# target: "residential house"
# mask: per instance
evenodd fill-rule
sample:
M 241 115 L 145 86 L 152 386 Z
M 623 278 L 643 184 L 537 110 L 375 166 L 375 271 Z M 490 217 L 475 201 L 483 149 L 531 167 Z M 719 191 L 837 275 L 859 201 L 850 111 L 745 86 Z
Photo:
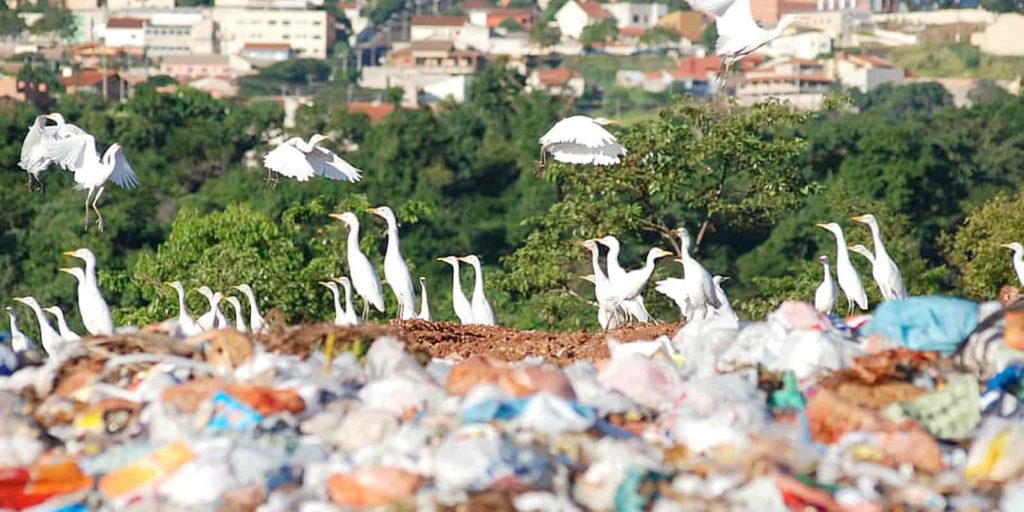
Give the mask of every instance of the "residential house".
M 238 87 L 234 80 L 225 77 L 217 76 L 208 76 L 184 82 L 187 86 L 207 93 L 212 97 L 217 99 L 235 96 L 238 91 Z
M 794 57 L 805 59 L 813 59 L 820 55 L 831 54 L 834 48 L 834 40 L 832 36 L 822 30 L 802 28 L 798 27 L 788 34 L 779 37 L 763 47 L 759 51 L 773 58 Z
M 798 109 L 819 109 L 826 94 L 831 91 L 834 81 L 826 72 L 823 64 L 810 60 L 793 58 L 782 60 L 772 60 L 745 72 L 735 91 L 739 105 L 751 105 L 772 97 L 788 101 Z
M 99 0 L 65 0 L 64 5 L 67 9 L 73 11 L 94 10 L 99 9 L 100 5 Z
M 508 9 L 500 8 L 502 9 L 494 9 L 488 12 L 486 17 L 485 26 L 489 28 L 495 28 L 500 26 L 507 21 L 511 20 L 527 31 L 531 29 L 536 18 L 535 10 L 522 8 Z
M 423 73 L 434 74 L 463 75 L 476 73 L 482 65 L 483 60 L 480 52 L 469 50 L 459 50 L 455 48 L 452 41 L 415 41 L 411 43 L 407 47 L 392 51 L 389 57 L 389 61 L 392 66 L 405 69 L 414 69 Z
M 526 87 L 528 91 L 542 90 L 557 96 L 581 97 L 585 91 L 585 82 L 580 74 L 563 68 L 539 68 L 534 70 L 527 76 Z
M 310 58 L 326 58 L 329 50 L 334 44 L 334 21 L 328 12 L 322 10 L 276 9 L 271 11 L 263 10 L 228 8 L 215 7 L 212 11 L 214 20 L 219 30 L 221 53 L 240 54 L 248 44 L 287 44 L 296 56 Z
M 350 44 L 355 44 L 357 36 L 369 27 L 370 21 L 368 17 L 362 14 L 363 9 L 361 3 L 362 2 L 350 1 L 338 2 L 338 8 L 345 16 L 349 21 L 351 30 L 350 37 Z
M 497 8 L 483 0 L 469 0 L 459 5 L 460 10 L 466 14 L 469 24 L 477 26 L 486 27 L 489 13 Z
M 128 97 L 130 93 L 130 84 L 117 72 L 112 70 L 102 71 L 95 69 L 83 69 L 74 73 L 68 67 L 60 78 L 67 94 L 88 93 L 99 94 L 106 101 L 111 102 L 120 101 Z
M 978 32 L 971 35 L 971 44 L 977 46 L 984 53 L 1003 56 L 1024 56 L 1024 15 L 1017 13 L 1002 13 L 995 22 L 987 26 L 983 32 Z
M 809 29 L 816 29 L 822 31 L 831 37 L 835 42 L 836 46 L 843 47 L 858 46 L 855 41 L 857 33 L 862 33 L 875 29 L 874 24 L 871 19 L 870 13 L 863 11 L 848 11 L 826 11 L 801 13 L 799 27 Z
M 658 22 L 658 25 L 676 32 L 691 43 L 695 43 L 699 42 L 708 23 L 708 16 L 700 11 L 677 11 L 662 16 Z
M 663 16 L 668 13 L 668 5 L 663 3 L 646 3 L 619 2 L 615 3 L 609 3 L 601 5 L 604 11 L 608 12 L 616 21 L 618 28 L 629 27 L 639 27 L 646 30 L 655 27 Z
M 395 111 L 395 106 L 389 103 L 385 103 L 378 101 L 369 102 L 357 101 L 349 101 L 346 106 L 347 113 L 361 113 L 367 115 L 371 122 L 377 122 L 385 118 Z
M 159 70 L 160 74 L 171 76 L 180 82 L 209 77 L 219 77 L 232 78 L 251 73 L 252 65 L 242 57 L 232 55 L 210 54 L 195 55 L 179 55 L 165 56 L 160 59 Z
M 118 48 L 137 48 L 141 51 L 145 44 L 145 26 L 146 20 L 138 18 L 126 18 L 114 17 L 108 19 L 102 32 L 104 44 L 109 47 Z
M 773 26 L 786 14 L 797 14 L 817 12 L 840 11 L 856 11 L 871 12 L 873 0 L 751 0 L 751 12 L 756 21 L 766 25 Z
M 376 89 L 401 88 L 404 92 L 402 106 L 414 108 L 420 105 L 428 105 L 446 98 L 458 103 L 464 103 L 468 97 L 469 89 L 473 76 L 469 74 L 454 75 L 442 73 L 431 73 L 412 68 L 406 68 L 389 65 L 381 66 L 363 67 L 360 83 L 363 88 Z
M 614 19 L 610 13 L 603 8 L 602 4 L 590 1 L 568 0 L 556 13 L 554 18 L 563 36 L 579 40 L 584 28 L 605 19 Z
M 145 27 L 145 52 L 148 57 L 157 57 L 170 55 L 215 54 L 214 25 L 212 18 L 199 12 L 190 13 L 158 13 L 150 17 Z
M 49 93 L 49 86 L 44 82 L 31 82 L 24 80 L 19 80 L 15 74 L 8 74 L 0 71 L 0 98 L 8 98 L 23 102 L 28 102 L 33 104 L 40 108 L 48 108 L 52 102 Z
M 219 8 L 245 9 L 266 10 L 289 9 L 317 9 L 323 6 L 323 0 L 214 0 L 214 7 Z
M 901 85 L 906 77 L 905 70 L 884 59 L 870 55 L 856 55 L 837 52 L 831 63 L 832 75 L 837 78 L 844 87 L 858 89 L 862 92 L 868 92 L 883 84 L 890 83 L 897 85 Z
M 647 72 L 632 70 L 618 70 L 616 73 L 615 84 L 621 87 L 632 88 L 642 88 L 645 92 L 658 93 L 668 90 L 672 78 L 667 72 L 661 71 L 655 71 Z
M 679 60 L 675 68 L 669 71 L 669 75 L 674 83 L 679 84 L 678 88 L 673 87 L 673 92 L 683 92 L 698 96 L 709 96 L 716 93 L 714 79 L 721 67 L 720 57 L 712 55 L 703 57 L 693 56 L 687 56 Z M 747 58 L 741 64 L 745 61 L 752 57 Z
M 239 55 L 248 60 L 257 66 L 263 66 L 290 59 L 294 54 L 290 45 L 286 43 L 250 43 L 244 45 Z
M 410 41 L 446 40 L 451 41 L 458 39 L 464 25 L 468 24 L 468 18 L 461 16 L 413 16 L 410 25 Z

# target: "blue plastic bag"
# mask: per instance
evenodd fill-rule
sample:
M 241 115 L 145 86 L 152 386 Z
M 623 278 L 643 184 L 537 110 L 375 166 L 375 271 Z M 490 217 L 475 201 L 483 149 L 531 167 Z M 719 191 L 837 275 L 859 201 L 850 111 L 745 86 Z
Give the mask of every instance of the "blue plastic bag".
M 257 411 L 227 394 L 219 390 L 213 397 L 214 412 L 207 426 L 208 429 L 214 431 L 225 430 L 244 431 L 253 429 L 264 419 Z
M 864 335 L 877 333 L 892 341 L 914 350 L 925 351 L 938 351 L 945 355 L 953 354 L 963 340 L 975 329 L 979 321 L 979 308 L 977 303 L 957 298 L 933 296 L 923 296 L 883 302 L 877 308 L 872 319 L 860 332 Z

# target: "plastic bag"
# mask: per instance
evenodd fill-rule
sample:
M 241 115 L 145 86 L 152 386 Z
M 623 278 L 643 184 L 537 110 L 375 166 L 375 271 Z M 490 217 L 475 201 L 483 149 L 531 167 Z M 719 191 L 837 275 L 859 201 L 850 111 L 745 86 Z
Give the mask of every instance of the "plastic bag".
M 979 308 L 977 303 L 953 297 L 924 296 L 883 302 L 876 308 L 872 320 L 861 330 L 862 334 L 878 333 L 893 341 L 914 350 L 925 350 L 938 351 L 948 356 L 958 348 L 960 343 L 969 336 L 979 323 Z

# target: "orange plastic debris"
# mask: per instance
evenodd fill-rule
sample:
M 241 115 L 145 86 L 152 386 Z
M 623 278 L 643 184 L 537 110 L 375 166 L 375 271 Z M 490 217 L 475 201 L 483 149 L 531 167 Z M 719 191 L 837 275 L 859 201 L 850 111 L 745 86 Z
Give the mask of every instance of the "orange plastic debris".
M 569 380 L 563 372 L 535 366 L 529 366 L 524 368 L 516 369 L 511 368 L 499 374 L 498 384 L 514 396 L 519 397 L 532 395 L 542 391 L 548 392 L 569 400 L 575 400 L 575 394 Z
M 132 463 L 103 476 L 99 483 L 99 490 L 109 499 L 117 499 L 133 493 L 150 484 L 156 483 L 171 474 L 186 463 L 194 459 L 195 455 L 184 442 L 177 442 L 159 448 L 141 460 Z
M 201 403 L 209 402 L 217 391 L 222 391 L 255 409 L 262 415 L 269 415 L 286 411 L 293 413 L 302 412 L 305 408 L 305 404 L 298 392 L 292 389 L 275 389 L 263 386 L 251 386 L 236 384 L 228 384 L 215 379 L 197 379 L 169 388 L 163 392 L 162 397 L 165 403 L 172 405 L 181 411 L 189 413 L 195 412 Z
M 25 493 L 32 495 L 44 494 L 50 495 L 71 493 L 91 488 L 93 484 L 93 479 L 84 473 L 73 459 L 64 459 L 53 461 L 47 461 L 43 458 L 30 468 L 31 480 L 26 487 Z
M 1006 312 L 1005 318 L 1004 335 L 1004 342 L 1007 347 L 1019 351 L 1024 350 L 1024 311 L 1020 310 L 1012 310 Z
M 473 356 L 454 365 L 446 382 L 446 389 L 448 393 L 458 396 L 462 396 L 481 383 L 492 383 L 497 381 L 501 373 L 506 369 L 507 365 L 484 356 Z
M 373 467 L 371 468 L 360 468 L 349 474 L 336 474 L 331 476 L 328 481 L 328 490 L 332 501 L 340 505 L 359 507 L 369 507 L 386 505 L 394 502 L 412 497 L 422 481 L 420 476 L 398 468 L 390 467 Z

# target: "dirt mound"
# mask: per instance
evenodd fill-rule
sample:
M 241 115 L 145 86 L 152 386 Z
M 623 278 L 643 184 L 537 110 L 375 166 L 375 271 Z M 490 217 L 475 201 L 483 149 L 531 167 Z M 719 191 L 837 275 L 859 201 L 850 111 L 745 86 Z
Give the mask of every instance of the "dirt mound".
M 498 326 L 464 325 L 446 322 L 428 322 L 420 320 L 394 321 L 387 325 L 367 325 L 351 327 L 338 327 L 331 324 L 317 324 L 294 329 L 276 331 L 261 338 L 269 351 L 298 354 L 304 356 L 322 347 L 331 332 L 334 336 L 336 350 L 358 350 L 379 336 L 391 335 L 405 342 L 411 352 L 431 357 L 460 358 L 484 354 L 504 360 L 515 361 L 530 356 L 539 356 L 556 361 L 593 360 L 608 357 L 607 338 L 625 341 L 651 340 L 663 334 L 671 337 L 681 327 L 679 323 L 630 325 L 607 333 L 578 331 L 563 333 L 539 331 L 522 331 Z

